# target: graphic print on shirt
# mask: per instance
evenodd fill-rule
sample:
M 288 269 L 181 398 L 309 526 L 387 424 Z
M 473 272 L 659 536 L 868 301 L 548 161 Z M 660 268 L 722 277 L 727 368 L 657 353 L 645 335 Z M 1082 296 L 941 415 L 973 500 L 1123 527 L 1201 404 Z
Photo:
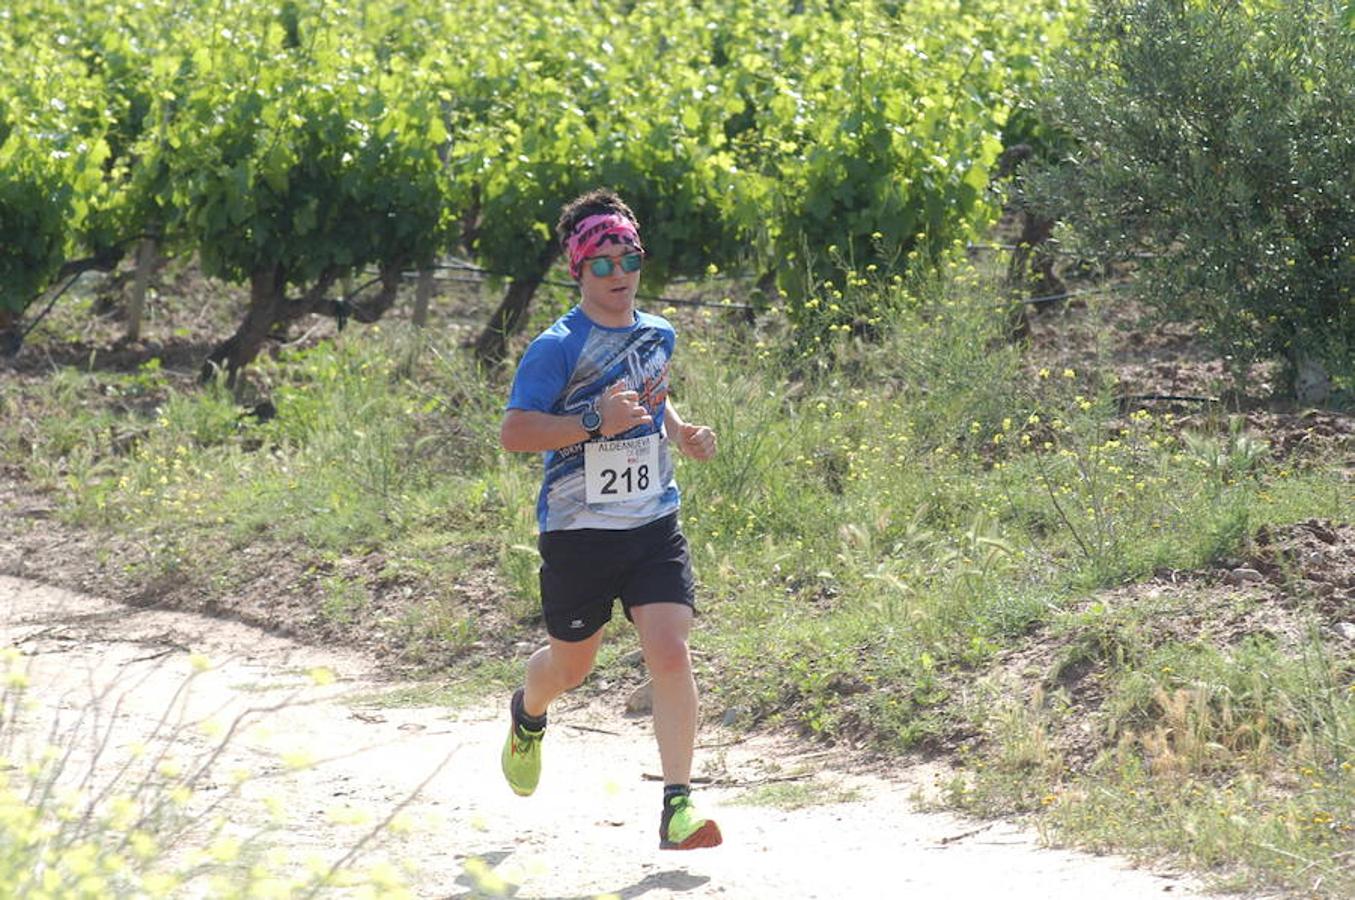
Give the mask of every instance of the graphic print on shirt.
M 659 334 L 643 329 L 621 335 L 594 328 L 585 344 L 565 392 L 564 411 L 582 413 L 603 396 L 608 388 L 618 381 L 624 381 L 627 389 L 638 391 L 640 403 L 656 418 L 661 414 L 668 390 L 669 357 Z M 625 338 L 619 347 L 616 338 Z M 601 392 L 596 388 L 603 384 Z
M 669 354 L 660 331 L 642 328 L 625 334 L 593 328 L 584 344 L 563 397 L 563 412 L 580 415 L 603 396 L 610 386 L 622 380 L 628 390 L 636 390 L 654 421 L 613 437 L 618 440 L 660 432 L 668 387 Z M 547 464 L 544 495 L 545 530 L 634 527 L 668 514 L 676 508 L 676 491 L 673 481 L 674 470 L 665 440 L 660 442 L 658 482 L 666 487 L 660 495 L 604 505 L 586 503 L 583 443 L 562 449 Z
M 619 381 L 636 393 L 654 421 L 615 436 L 616 440 L 641 438 L 662 433 L 669 382 L 669 362 L 676 337 L 670 324 L 661 317 L 638 312 L 633 328 L 610 329 L 595 325 L 576 306 L 533 342 L 519 366 L 508 408 L 535 409 L 558 415 L 579 416 L 600 401 L 609 387 Z M 550 531 L 590 528 L 616 529 L 636 527 L 676 511 L 679 501 L 667 439 L 658 440 L 658 482 L 663 492 L 650 496 L 626 498 L 605 503 L 588 503 L 584 465 L 584 442 L 544 454 L 545 476 L 537 507 L 539 530 Z

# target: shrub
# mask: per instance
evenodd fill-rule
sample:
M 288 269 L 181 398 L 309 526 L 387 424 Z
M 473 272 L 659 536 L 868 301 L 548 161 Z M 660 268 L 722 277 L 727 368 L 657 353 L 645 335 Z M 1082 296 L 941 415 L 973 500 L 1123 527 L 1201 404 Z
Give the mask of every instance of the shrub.
M 1073 135 L 1081 148 L 1033 180 L 1044 201 L 1054 206 L 1088 253 L 1109 257 L 1136 252 L 1142 257 L 1141 294 L 1166 314 L 1201 321 L 1207 336 L 1228 359 L 1235 376 L 1256 359 L 1280 357 L 1296 390 L 1317 383 L 1304 400 L 1323 401 L 1326 370 L 1350 373 L 1355 331 L 1351 292 L 1355 279 L 1355 127 L 1355 34 L 1345 0 L 1219 3 L 1202 0 L 1099 0 L 1082 36 L 1083 48 L 1052 78 L 1053 119 Z
M 70 235 L 68 220 L 71 202 L 71 186 L 45 150 L 21 134 L 10 129 L 0 107 L 0 331 L 9 326 L 56 275 L 64 259 Z

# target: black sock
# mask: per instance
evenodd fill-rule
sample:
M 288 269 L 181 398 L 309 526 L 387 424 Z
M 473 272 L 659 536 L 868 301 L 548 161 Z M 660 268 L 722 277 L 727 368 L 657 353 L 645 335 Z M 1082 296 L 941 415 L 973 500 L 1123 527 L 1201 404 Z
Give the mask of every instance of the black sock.
M 539 716 L 531 716 L 526 713 L 523 704 L 524 691 L 520 689 L 513 694 L 511 706 L 514 722 L 521 728 L 534 732 L 543 732 L 547 725 L 547 717 L 545 713 Z
M 664 786 L 663 803 L 664 808 L 667 809 L 671 801 L 677 797 L 690 795 L 690 786 L 685 784 L 670 784 Z

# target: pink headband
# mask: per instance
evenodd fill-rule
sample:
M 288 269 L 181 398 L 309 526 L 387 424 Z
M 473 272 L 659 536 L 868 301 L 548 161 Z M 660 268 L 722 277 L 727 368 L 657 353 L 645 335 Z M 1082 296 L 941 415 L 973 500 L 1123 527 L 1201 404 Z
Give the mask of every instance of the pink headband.
M 571 275 L 577 280 L 581 277 L 584 260 L 591 256 L 610 238 L 615 242 L 628 244 L 643 250 L 635 223 L 624 216 L 616 213 L 606 213 L 587 217 L 578 222 L 566 242 Z

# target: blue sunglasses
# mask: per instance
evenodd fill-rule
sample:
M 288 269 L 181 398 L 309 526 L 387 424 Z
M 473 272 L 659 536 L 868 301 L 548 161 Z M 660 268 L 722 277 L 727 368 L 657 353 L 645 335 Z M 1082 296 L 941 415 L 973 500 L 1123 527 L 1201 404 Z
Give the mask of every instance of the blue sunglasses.
M 640 252 L 632 252 L 616 258 L 606 256 L 594 257 L 589 262 L 589 268 L 593 275 L 600 278 L 610 276 L 616 267 L 618 259 L 621 270 L 625 273 L 634 273 L 641 268 L 644 254 Z

